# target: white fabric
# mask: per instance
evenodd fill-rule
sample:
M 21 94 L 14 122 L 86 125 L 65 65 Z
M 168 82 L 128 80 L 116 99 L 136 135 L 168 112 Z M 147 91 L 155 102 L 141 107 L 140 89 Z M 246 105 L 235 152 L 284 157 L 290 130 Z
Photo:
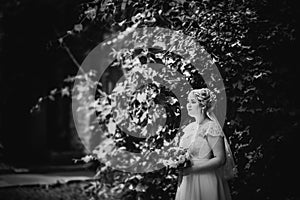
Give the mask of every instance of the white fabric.
M 218 127 L 219 131 L 219 133 L 223 136 L 225 145 L 226 157 L 226 162 L 222 168 L 223 174 L 225 179 L 228 179 L 226 180 L 233 178 L 237 176 L 237 169 L 235 164 L 234 159 L 230 146 L 222 128 L 215 115 L 213 112 L 207 112 L 208 117 L 213 121 L 215 122 Z
M 220 169 L 206 171 L 201 173 L 191 174 L 183 177 L 182 182 L 178 188 L 177 191 L 175 200 L 231 200 L 231 196 L 227 182 L 224 178 L 222 170 Z M 184 148 L 187 148 L 192 158 L 191 160 L 193 165 L 198 165 L 208 160 L 212 157 L 212 153 L 211 148 L 207 140 L 207 134 L 224 138 L 224 136 L 222 132 L 215 121 L 208 121 L 203 124 L 199 125 L 195 122 L 191 123 L 183 129 L 184 134 L 181 139 L 179 145 Z

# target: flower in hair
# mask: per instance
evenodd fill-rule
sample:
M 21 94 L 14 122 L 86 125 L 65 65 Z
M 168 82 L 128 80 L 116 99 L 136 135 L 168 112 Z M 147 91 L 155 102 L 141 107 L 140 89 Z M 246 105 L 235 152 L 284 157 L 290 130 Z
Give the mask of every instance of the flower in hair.
M 200 89 L 196 89 L 192 90 L 192 92 L 196 98 L 199 102 L 201 106 L 201 107 L 205 107 L 209 109 L 213 107 L 216 102 L 216 96 L 210 89 L 206 88 L 202 88 Z

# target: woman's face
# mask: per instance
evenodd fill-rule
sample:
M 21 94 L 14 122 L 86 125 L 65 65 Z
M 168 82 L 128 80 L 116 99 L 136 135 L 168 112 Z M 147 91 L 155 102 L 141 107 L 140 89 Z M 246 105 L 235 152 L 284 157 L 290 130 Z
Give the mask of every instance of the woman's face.
M 198 101 L 192 93 L 191 92 L 188 96 L 187 110 L 189 115 L 192 117 L 199 116 L 200 114 L 200 106 Z

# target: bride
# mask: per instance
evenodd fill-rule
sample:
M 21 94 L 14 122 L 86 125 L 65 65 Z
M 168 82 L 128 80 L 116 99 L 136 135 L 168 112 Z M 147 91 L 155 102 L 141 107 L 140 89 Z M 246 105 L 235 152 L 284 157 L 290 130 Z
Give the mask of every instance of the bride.
M 175 200 L 231 200 L 231 197 L 228 185 L 226 180 L 233 177 L 235 173 L 235 169 L 231 151 L 225 136 L 220 125 L 212 111 L 216 98 L 212 91 L 206 88 L 192 90 L 189 94 L 187 106 L 188 113 L 191 117 L 195 118 L 195 122 L 190 123 L 183 129 L 184 133 L 180 141 L 180 146 L 187 149 L 191 156 L 192 166 L 184 169 L 180 175 Z

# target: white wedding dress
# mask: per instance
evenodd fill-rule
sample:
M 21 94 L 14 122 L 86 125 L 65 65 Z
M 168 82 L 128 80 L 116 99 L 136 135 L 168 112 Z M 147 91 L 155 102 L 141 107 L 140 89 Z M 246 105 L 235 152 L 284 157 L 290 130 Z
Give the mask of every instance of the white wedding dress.
M 182 183 L 178 187 L 175 200 L 231 200 L 231 196 L 227 182 L 224 177 L 221 169 L 217 169 L 208 171 L 195 174 L 191 174 L 183 177 Z M 210 135 L 216 137 L 225 137 L 222 135 L 222 131 L 215 121 L 208 121 L 201 125 L 197 125 L 195 121 L 187 125 L 183 130 L 184 134 L 181 139 L 179 145 L 184 148 L 188 149 L 192 157 L 192 161 L 193 165 L 196 165 L 206 161 L 211 158 L 212 152 L 207 140 L 205 136 Z

